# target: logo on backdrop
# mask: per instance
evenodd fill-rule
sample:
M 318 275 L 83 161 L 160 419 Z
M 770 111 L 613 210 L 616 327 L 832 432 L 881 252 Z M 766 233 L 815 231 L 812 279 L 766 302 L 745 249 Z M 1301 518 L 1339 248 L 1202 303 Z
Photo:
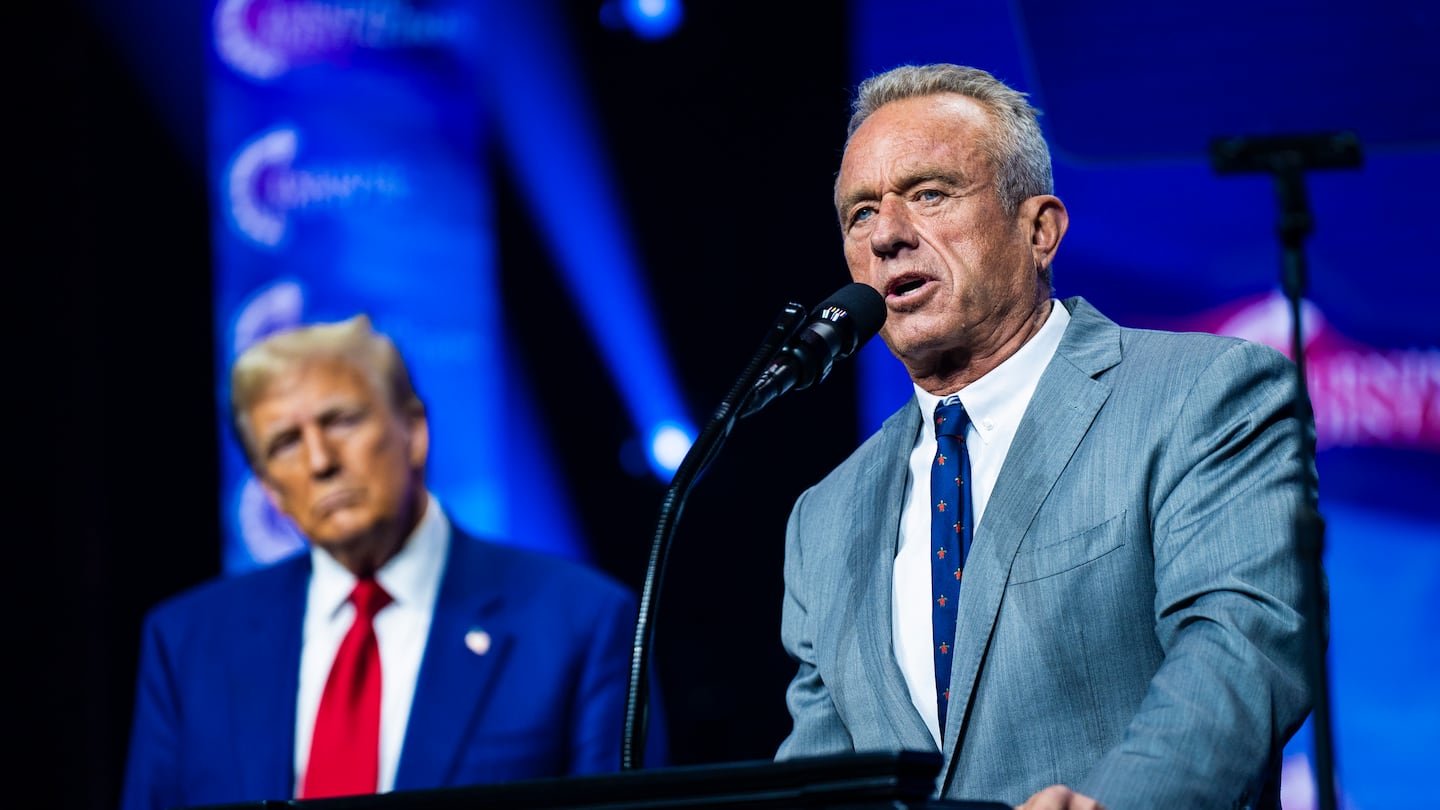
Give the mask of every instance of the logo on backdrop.
M 233 355 L 237 356 L 254 343 L 275 332 L 298 325 L 302 319 L 305 296 L 301 284 L 286 280 L 270 284 L 253 293 L 246 302 L 241 305 L 234 319 L 232 341 Z
M 213 18 L 214 46 L 221 60 L 238 73 L 260 81 L 274 80 L 294 68 L 322 62 L 342 62 L 355 51 L 426 47 L 459 41 L 467 19 L 459 14 L 419 10 L 404 2 L 377 0 L 354 2 L 306 2 L 302 0 L 219 0 Z
M 275 508 L 259 483 L 253 476 L 247 476 L 240 492 L 238 511 L 238 518 L 241 536 L 250 559 L 256 563 L 265 564 L 279 560 L 305 547 L 305 542 L 291 521 Z
M 297 168 L 294 164 L 299 150 L 300 138 L 298 131 L 290 127 L 277 127 L 255 137 L 239 149 L 225 173 L 225 195 L 229 220 L 239 234 L 254 245 L 265 248 L 277 248 L 287 239 L 293 215 L 302 212 L 346 207 L 365 202 L 388 201 L 405 195 L 408 186 L 400 169 L 385 164 L 329 168 Z
M 276 509 L 258 482 L 248 470 L 248 465 L 242 464 L 241 482 L 235 507 L 235 517 L 238 523 L 239 537 L 249 561 L 261 564 L 276 561 L 304 547 L 304 541 L 288 518 Z M 256 342 L 271 334 L 301 324 L 306 293 L 300 283 L 290 280 L 279 280 L 266 285 L 254 291 L 237 309 L 232 328 L 232 356 L 237 356 Z
M 1308 385 L 1316 420 L 1317 447 L 1391 446 L 1440 452 L 1440 346 L 1384 351 L 1353 341 L 1336 331 L 1312 303 L 1301 301 L 1301 321 Z M 1264 343 L 1292 355 L 1290 303 L 1280 292 L 1274 292 L 1214 310 L 1186 323 L 1185 327 Z

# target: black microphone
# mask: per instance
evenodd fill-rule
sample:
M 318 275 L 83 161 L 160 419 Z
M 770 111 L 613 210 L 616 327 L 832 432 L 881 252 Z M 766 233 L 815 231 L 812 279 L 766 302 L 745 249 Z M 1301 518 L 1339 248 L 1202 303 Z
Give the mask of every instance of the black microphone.
M 852 283 L 842 288 L 812 310 L 806 325 L 780 350 L 752 388 L 739 414 L 743 418 L 756 413 L 778 397 L 792 390 L 801 390 L 822 382 L 831 371 L 834 361 L 847 358 L 877 333 L 887 317 L 883 296 L 871 287 L 861 283 Z

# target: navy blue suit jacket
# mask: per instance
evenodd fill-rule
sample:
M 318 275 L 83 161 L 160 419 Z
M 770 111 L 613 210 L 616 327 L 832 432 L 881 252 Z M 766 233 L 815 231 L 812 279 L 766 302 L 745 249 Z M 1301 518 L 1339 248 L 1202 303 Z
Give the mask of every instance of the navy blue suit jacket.
M 454 529 L 395 779 L 396 791 L 616 771 L 620 766 L 623 718 L 636 611 L 632 592 L 576 562 L 473 539 Z M 302 623 L 311 564 L 306 552 L 264 569 L 203 584 L 155 606 L 145 620 L 122 810 L 143 810 L 291 797 Z M 664 765 L 663 724 L 652 708 L 646 765 Z M 473 627 L 487 631 L 493 643 L 483 656 L 469 650 L 464 637 Z

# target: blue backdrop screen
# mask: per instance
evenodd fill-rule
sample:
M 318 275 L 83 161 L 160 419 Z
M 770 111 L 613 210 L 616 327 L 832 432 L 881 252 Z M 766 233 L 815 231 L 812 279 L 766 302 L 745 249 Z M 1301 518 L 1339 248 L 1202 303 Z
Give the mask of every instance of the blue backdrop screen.
M 484 48 L 483 21 L 471 3 L 333 5 L 221 0 L 213 13 L 208 66 L 208 157 L 213 201 L 218 367 L 226 370 L 236 354 L 266 333 L 304 321 L 340 320 L 362 311 L 394 338 L 409 362 L 434 430 L 448 439 L 433 446 L 429 480 L 451 512 L 474 531 L 508 538 L 506 449 L 507 389 L 504 383 L 489 183 L 483 149 L 484 85 L 475 52 Z M 299 538 L 258 489 L 233 441 L 225 443 L 223 471 L 226 511 L 225 568 L 237 572 L 300 549 Z M 565 551 L 574 534 L 559 529 L 541 534 Z M 228 380 L 220 378 L 216 393 L 222 403 L 228 399 Z

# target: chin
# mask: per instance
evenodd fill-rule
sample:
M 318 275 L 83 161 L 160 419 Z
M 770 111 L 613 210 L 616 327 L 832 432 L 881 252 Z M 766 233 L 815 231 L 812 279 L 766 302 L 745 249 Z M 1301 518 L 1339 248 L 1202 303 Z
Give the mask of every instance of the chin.
M 885 340 L 895 354 L 900 357 L 913 357 L 940 350 L 954 342 L 954 335 L 934 329 L 928 329 L 917 324 L 917 328 L 898 331 L 887 336 Z
M 367 537 L 374 533 L 376 527 L 373 521 L 355 520 L 332 520 L 317 528 L 314 533 L 309 535 L 315 544 L 325 548 L 345 548 L 364 542 Z

